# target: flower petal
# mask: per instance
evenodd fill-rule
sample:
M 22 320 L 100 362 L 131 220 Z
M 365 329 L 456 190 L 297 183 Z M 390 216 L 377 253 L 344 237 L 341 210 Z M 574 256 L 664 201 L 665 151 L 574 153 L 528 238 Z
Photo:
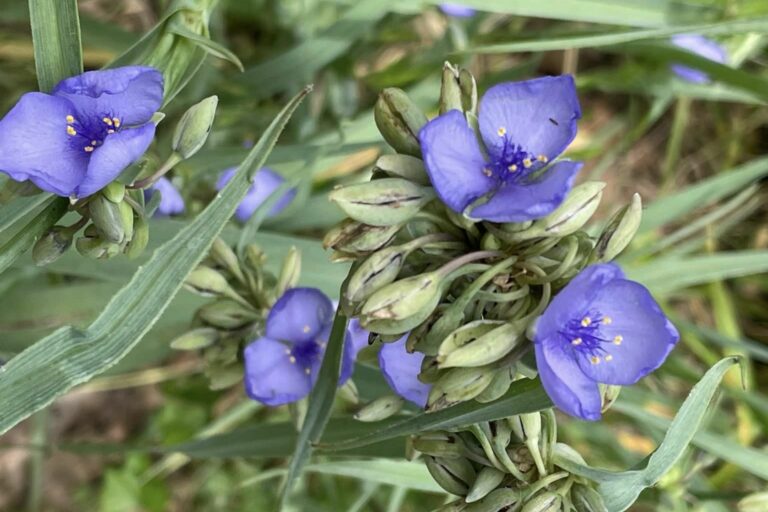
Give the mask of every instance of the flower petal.
M 236 217 L 242 222 L 246 222 L 265 201 L 271 196 L 273 192 L 286 181 L 283 177 L 267 167 L 263 167 L 255 174 L 253 183 L 246 195 L 239 205 L 236 211 Z M 275 216 L 284 210 L 292 201 L 296 197 L 297 190 L 293 188 L 285 192 L 283 196 L 279 198 L 268 213 L 269 217 Z M 230 168 L 222 173 L 217 182 L 217 189 L 220 190 L 228 183 L 236 171 L 236 168 Z
M 308 395 L 312 388 L 312 379 L 301 366 L 291 361 L 287 346 L 269 337 L 263 337 L 248 345 L 244 350 L 245 374 L 244 378 L 245 390 L 249 397 L 270 406 L 278 406 L 296 401 Z
M 162 105 L 164 84 L 162 74 L 154 68 L 143 66 L 128 66 L 107 70 L 90 71 L 61 81 L 53 90 L 54 95 L 68 99 L 77 107 L 79 115 L 100 120 L 104 117 L 118 117 L 122 125 L 129 126 L 147 123 L 153 115 Z
M 578 359 L 581 369 L 588 377 L 601 383 L 619 385 L 631 385 L 657 368 L 662 364 L 679 339 L 679 334 L 646 288 L 637 282 L 624 279 L 617 279 L 608 283 L 599 290 L 591 307 L 611 319 L 609 324 L 600 326 L 600 337 L 609 341 L 601 343 L 600 363 L 592 364 L 586 354 Z
M 592 421 L 600 420 L 601 414 L 601 397 L 598 384 L 583 373 L 570 352 L 570 347 L 560 345 L 559 340 L 555 339 L 544 339 L 535 343 L 535 354 L 538 371 L 543 387 L 557 408 L 570 415 Z
M 136 128 L 124 129 L 105 138 L 104 143 L 93 151 L 85 177 L 76 190 L 77 197 L 86 197 L 100 190 L 119 176 L 122 171 L 137 160 L 144 154 L 154 138 L 155 130 L 154 122 Z
M 724 64 L 727 60 L 727 52 L 723 47 L 714 41 L 701 35 L 693 34 L 678 34 L 671 38 L 673 44 L 684 49 L 713 61 Z M 693 83 L 705 83 L 709 81 L 709 77 L 705 72 L 695 69 L 680 65 L 671 65 L 673 72 L 683 79 Z
M 611 281 L 624 278 L 624 274 L 618 266 L 612 263 L 590 265 L 585 268 L 562 289 L 555 296 L 537 322 L 536 327 L 536 340 L 553 339 L 571 319 L 582 317 L 594 300 L 601 288 Z
M 502 152 L 505 138 L 535 157 L 543 155 L 551 161 L 561 154 L 574 138 L 577 131 L 577 120 L 581 118 L 581 112 L 573 79 L 569 74 L 555 77 L 544 77 L 526 81 L 502 83 L 490 88 L 482 98 L 479 107 L 479 125 L 482 138 L 492 158 L 497 160 Z M 503 138 L 499 136 L 499 128 L 504 128 L 506 134 Z
M 517 183 L 509 182 L 497 190 L 488 202 L 473 209 L 470 213 L 469 217 L 497 222 L 522 222 L 543 217 L 555 210 L 563 201 L 572 187 L 576 175 L 583 163 L 564 160 L 555 163 L 534 181 Z
M 428 122 L 420 131 L 419 137 L 426 170 L 437 193 L 444 203 L 460 214 L 469 204 L 493 189 L 496 182 L 484 174 L 485 161 L 473 130 L 469 127 L 463 114 L 457 110 L 452 110 Z
M 348 323 L 344 344 L 344 350 L 342 359 L 342 363 L 339 381 L 339 385 L 344 384 L 350 378 L 353 373 L 356 359 L 359 352 L 368 345 L 369 332 L 362 327 L 357 319 L 353 319 Z
M 458 4 L 454 3 L 441 3 L 439 6 L 440 10 L 445 14 L 449 16 L 456 17 L 472 17 L 476 13 L 475 9 Z
M 178 190 L 169 179 L 162 177 L 150 188 L 160 193 L 160 202 L 154 216 L 167 216 L 180 214 L 185 211 L 185 204 L 183 198 Z
M 431 386 L 422 382 L 418 379 L 424 355 L 418 352 L 408 353 L 405 347 L 407 335 L 394 342 L 383 344 L 379 352 L 379 365 L 383 375 L 391 389 L 403 398 L 421 407 L 425 408 Z
M 0 169 L 16 181 L 30 180 L 43 190 L 66 197 L 72 193 L 85 176 L 89 158 L 87 153 L 67 133 L 67 116 L 72 114 L 74 107 L 67 100 L 40 93 L 27 93 L 22 96 L 18 102 L 5 116 L 0 122 Z
M 329 298 L 319 290 L 314 288 L 293 288 L 288 290 L 279 298 L 270 311 L 266 321 L 266 336 L 278 340 L 295 343 L 312 340 L 322 335 L 324 331 L 332 321 L 334 313 L 334 308 Z

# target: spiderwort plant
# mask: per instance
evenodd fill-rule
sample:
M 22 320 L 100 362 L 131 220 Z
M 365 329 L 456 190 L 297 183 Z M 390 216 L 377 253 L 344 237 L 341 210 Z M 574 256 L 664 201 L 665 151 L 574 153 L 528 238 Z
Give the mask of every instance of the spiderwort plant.
M 460 4 L 452 3 L 442 3 L 439 7 L 442 12 L 448 16 L 465 18 L 474 16 L 476 12 L 475 9 Z
M 287 291 L 278 299 L 267 316 L 264 336 L 250 343 L 244 350 L 245 368 L 245 390 L 251 398 L 270 406 L 277 406 L 297 401 L 308 395 L 316 381 L 330 334 L 334 316 L 334 306 L 330 299 L 319 290 L 312 288 L 294 288 Z M 351 322 L 346 332 L 339 386 L 347 381 L 352 373 L 355 359 L 359 350 L 367 344 L 368 334 L 355 322 Z
M 660 366 L 680 338 L 677 330 L 666 317 L 647 289 L 639 283 L 627 279 L 619 267 L 614 264 L 597 264 L 588 267 L 573 279 L 552 301 L 537 322 L 535 329 L 535 351 L 537 365 L 542 384 L 556 406 L 566 413 L 587 420 L 599 420 L 601 415 L 601 398 L 598 383 L 623 386 L 633 384 Z
M 34 92 L 25 94 L 0 122 L 0 169 L 16 181 L 30 181 L 43 190 L 60 196 L 80 198 L 92 195 L 116 179 L 125 168 L 134 162 L 147 150 L 155 135 L 155 125 L 150 119 L 161 106 L 163 98 L 163 76 L 157 69 L 141 66 L 128 66 L 109 70 L 87 72 L 61 81 L 50 94 Z
M 378 355 L 379 366 L 386 381 L 392 390 L 403 398 L 421 407 L 425 407 L 431 386 L 422 382 L 418 379 L 424 355 L 418 352 L 410 353 L 406 350 L 407 335 L 395 341 L 383 344 Z
M 725 64 L 727 60 L 727 52 L 722 46 L 713 40 L 697 34 L 679 34 L 672 37 L 672 44 L 718 63 Z M 684 80 L 694 83 L 705 83 L 709 82 L 709 77 L 705 72 L 677 64 L 671 66 L 672 71 L 678 76 Z
M 574 139 L 581 113 L 573 78 L 567 75 L 499 84 L 488 90 L 479 104 L 479 136 L 484 147 L 460 110 L 451 110 L 430 121 L 420 130 L 419 137 L 426 170 L 437 193 L 444 203 L 455 212 L 462 213 L 470 207 L 469 217 L 496 222 L 522 222 L 539 218 L 551 213 L 565 198 L 582 164 L 565 160 L 552 163 Z
M 160 201 L 155 212 L 155 216 L 169 216 L 182 214 L 185 210 L 185 205 L 183 197 L 179 191 L 168 178 L 162 177 L 152 185 L 151 189 L 145 190 L 145 195 L 150 198 L 155 191 L 160 192 Z
M 285 181 L 283 177 L 269 168 L 265 167 L 256 172 L 252 186 L 249 189 L 245 197 L 238 207 L 235 214 L 238 220 L 245 223 L 255 212 Z M 297 192 L 294 187 L 284 193 L 273 206 L 269 212 L 268 216 L 275 216 L 282 212 L 293 200 Z M 223 188 L 235 174 L 237 168 L 231 168 L 224 171 L 220 176 L 215 187 L 219 190 Z

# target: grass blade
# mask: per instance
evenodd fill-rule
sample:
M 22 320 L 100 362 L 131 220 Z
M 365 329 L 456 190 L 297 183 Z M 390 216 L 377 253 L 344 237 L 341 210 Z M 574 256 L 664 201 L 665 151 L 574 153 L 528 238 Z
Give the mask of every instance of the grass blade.
M 29 0 L 29 10 L 37 76 L 40 90 L 47 93 L 62 79 L 79 74 L 83 72 L 81 37 L 78 13 L 76 0 Z

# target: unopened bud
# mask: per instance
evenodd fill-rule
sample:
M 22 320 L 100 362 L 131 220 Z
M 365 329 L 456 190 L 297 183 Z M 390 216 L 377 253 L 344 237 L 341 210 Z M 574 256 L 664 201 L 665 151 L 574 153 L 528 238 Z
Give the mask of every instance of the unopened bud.
M 603 262 L 611 261 L 619 255 L 629 244 L 632 240 L 640 225 L 642 217 L 642 201 L 640 195 L 635 192 L 629 205 L 625 206 L 612 217 L 601 234 L 595 246 L 594 251 L 597 260 Z
M 206 369 L 205 373 L 209 381 L 209 388 L 212 390 L 220 390 L 227 389 L 239 383 L 243 377 L 243 369 L 238 365 L 227 365 L 225 366 L 213 366 Z
M 430 180 L 426 172 L 423 161 L 419 158 L 408 155 L 400 154 L 389 154 L 379 157 L 376 163 L 375 168 L 393 177 L 399 177 L 421 185 L 427 186 L 431 184 Z
M 600 494 L 594 489 L 588 486 L 580 484 L 575 484 L 571 490 L 571 501 L 577 512 L 608 512 L 608 511 Z
M 245 308 L 236 302 L 228 299 L 222 299 L 203 306 L 197 311 L 197 315 L 206 323 L 214 327 L 218 327 L 222 329 L 237 329 L 255 321 L 259 318 L 258 314 L 254 311 Z
M 739 501 L 737 505 L 738 512 L 763 512 L 768 510 L 768 492 L 759 492 L 747 496 Z
M 474 77 L 467 69 L 461 68 L 459 74 L 459 83 L 461 90 L 462 107 L 464 111 L 476 116 L 477 110 L 478 95 L 476 82 Z
M 389 243 L 402 226 L 398 225 L 388 226 L 373 226 L 349 219 L 346 219 L 329 231 L 324 238 L 323 243 L 324 248 L 329 248 L 354 255 L 365 255 L 377 250 Z
M 556 459 L 564 459 L 568 461 L 574 462 L 580 465 L 587 465 L 586 462 L 579 452 L 569 445 L 562 443 L 556 443 L 554 447 L 554 453 Z
M 124 184 L 117 181 L 113 181 L 106 186 L 102 191 L 103 195 L 112 202 L 117 204 L 122 202 L 125 196 L 126 188 Z
M 383 420 L 399 412 L 404 404 L 404 400 L 400 397 L 395 395 L 386 395 L 374 400 L 363 407 L 354 415 L 354 419 L 364 422 L 374 422 Z
M 212 268 L 201 265 L 192 271 L 186 278 L 184 283 L 186 288 L 193 292 L 205 297 L 209 297 L 217 295 L 224 295 L 230 290 L 230 286 L 224 276 Z
M 462 95 L 462 91 L 459 82 L 459 69 L 448 62 L 444 62 L 442 74 L 441 89 L 439 105 L 439 113 L 443 114 L 452 110 L 463 110 Z
M 102 238 L 107 241 L 119 244 L 123 241 L 125 234 L 122 218 L 119 206 L 106 198 L 103 194 L 97 194 L 89 201 L 88 206 L 89 213 L 92 221 Z
M 299 250 L 293 245 L 289 250 L 285 257 L 273 292 L 275 297 L 280 297 L 287 289 L 295 287 L 298 283 L 301 272 L 301 255 Z
M 360 321 L 364 328 L 372 332 L 384 334 L 395 334 L 407 332 L 420 324 L 427 319 L 440 301 L 442 291 L 441 286 L 442 275 L 437 272 L 430 272 L 403 279 L 387 285 L 373 293 L 363 304 L 360 314 Z
M 463 510 L 466 512 L 495 512 L 511 510 L 516 510 L 515 505 L 519 504 L 522 499 L 522 494 L 519 490 L 505 487 L 494 490 L 481 500 L 471 504 Z
M 329 195 L 330 200 L 336 203 L 349 217 L 360 222 L 374 226 L 391 226 L 404 223 L 417 214 L 423 206 L 435 197 L 435 191 L 430 187 L 425 187 L 401 178 L 384 178 L 371 181 L 344 186 L 333 190 Z
M 429 432 L 414 436 L 411 439 L 412 448 L 422 453 L 434 457 L 449 458 L 458 458 L 463 457 L 466 449 L 462 441 L 456 434 L 436 431 L 434 432 Z
M 475 480 L 471 486 L 466 497 L 466 502 L 469 503 L 475 502 L 484 498 L 502 482 L 506 475 L 497 469 L 492 467 L 483 467 L 479 472 Z M 500 509 L 495 507 L 494 512 Z
M 124 242 L 130 241 L 133 237 L 134 231 L 134 213 L 133 209 L 129 203 L 125 201 L 122 201 L 118 203 L 122 224 L 124 229 Z
M 184 113 L 175 130 L 172 141 L 172 149 L 184 159 L 189 158 L 199 151 L 206 141 L 211 129 L 215 115 L 218 102 L 217 96 L 210 96 L 190 108 Z
M 380 132 L 389 145 L 398 152 L 421 157 L 421 150 L 418 138 L 419 131 L 428 121 L 425 115 L 410 99 L 403 90 L 395 88 L 387 88 L 381 92 L 374 108 L 374 120 Z
M 146 220 L 143 216 L 139 216 L 134 220 L 133 232 L 133 236 L 126 248 L 125 252 L 126 256 L 132 259 L 140 256 L 145 249 L 149 241 L 149 227 Z
M 81 237 L 75 243 L 76 249 L 83 256 L 96 259 L 107 259 L 117 255 L 120 251 L 120 245 L 99 238 L 91 237 Z
M 380 250 L 369 256 L 351 275 L 344 292 L 347 300 L 353 303 L 360 302 L 384 286 L 394 282 L 401 270 L 409 249 L 403 246 L 392 246 Z
M 442 343 L 438 356 L 439 368 L 464 367 L 474 367 L 483 366 L 499 360 L 521 344 L 524 339 L 524 334 L 520 326 L 504 322 L 500 325 L 496 324 L 493 329 L 475 338 L 467 338 L 466 336 L 450 337 L 445 341 L 452 340 L 448 343 Z
M 231 248 L 225 241 L 218 237 L 217 237 L 212 245 L 210 253 L 211 258 L 218 264 L 222 266 L 232 273 L 236 278 L 242 282 L 245 281 L 237 256 Z
M 425 411 L 432 412 L 449 407 L 457 403 L 470 400 L 474 398 L 487 388 L 494 376 L 494 372 L 487 368 L 477 367 L 470 368 L 453 368 L 445 372 L 433 385 L 430 391 Z
M 513 431 L 518 438 L 525 443 L 536 466 L 540 476 L 544 476 L 547 472 L 541 449 L 539 444 L 542 430 L 542 425 L 541 416 L 538 412 L 532 413 L 522 414 L 508 418 L 508 421 Z
M 528 501 L 521 510 L 521 512 L 556 512 L 561 510 L 562 502 L 562 497 L 554 492 L 548 491 L 537 495 Z
M 507 392 L 512 381 L 511 372 L 515 370 L 513 365 L 511 368 L 507 367 L 497 370 L 494 375 L 493 379 L 487 388 L 474 399 L 481 403 L 489 403 L 498 399 Z
M 426 456 L 424 460 L 428 470 L 435 481 L 449 493 L 462 496 L 467 493 L 469 484 L 474 478 L 474 470 L 469 462 L 465 458 L 450 459 L 438 458 L 430 456 Z
M 205 327 L 189 331 L 176 338 L 170 343 L 170 347 L 175 350 L 190 351 L 199 350 L 213 345 L 219 338 L 219 333 L 216 329 Z
M 622 386 L 615 385 L 599 384 L 601 395 L 602 404 L 601 408 L 601 412 L 607 411 L 615 402 L 617 400 L 622 388 Z
M 73 234 L 70 228 L 59 226 L 54 226 L 38 240 L 33 247 L 32 252 L 32 256 L 34 263 L 38 266 L 43 266 L 51 263 L 55 261 L 68 250 L 72 243 L 73 239 Z
M 582 228 L 592 216 L 598 207 L 602 196 L 602 191 L 605 186 L 604 182 L 589 181 L 581 184 L 573 188 L 561 205 L 546 217 L 536 220 L 528 231 L 534 232 L 543 237 L 557 236 L 562 237 L 575 232 Z

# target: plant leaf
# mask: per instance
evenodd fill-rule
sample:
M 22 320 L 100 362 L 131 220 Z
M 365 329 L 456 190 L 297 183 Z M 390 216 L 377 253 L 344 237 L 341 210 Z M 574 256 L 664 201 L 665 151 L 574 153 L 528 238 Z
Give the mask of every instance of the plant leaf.
M 83 73 L 81 37 L 78 13 L 76 0 L 29 0 L 29 9 L 36 68 L 39 86 L 41 92 L 48 92 L 62 79 Z
M 15 234 L 0 246 L 0 274 L 4 271 L 22 254 L 27 250 L 66 213 L 69 201 L 65 198 L 49 196 L 52 202 L 28 221 L 24 222 L 27 218 L 14 223 Z

